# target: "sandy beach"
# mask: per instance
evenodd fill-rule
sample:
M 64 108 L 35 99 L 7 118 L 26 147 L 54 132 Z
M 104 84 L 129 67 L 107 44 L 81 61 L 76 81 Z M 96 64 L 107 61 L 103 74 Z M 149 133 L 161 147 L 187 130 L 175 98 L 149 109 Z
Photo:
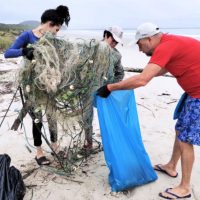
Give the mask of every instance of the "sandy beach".
M 31 131 L 31 118 L 27 115 L 24 120 L 25 127 L 16 131 L 9 130 L 22 105 L 19 94 L 17 94 L 17 97 L 12 104 L 0 129 L 0 154 L 8 154 L 11 158 L 11 164 L 18 168 L 23 175 L 27 175 L 24 180 L 27 187 L 26 194 L 24 200 L 40 200 L 44 199 L 53 200 L 111 200 L 118 199 L 123 200 L 127 199 L 138 200 L 159 200 L 158 193 L 163 191 L 167 188 L 175 186 L 180 182 L 181 175 L 180 162 L 178 168 L 179 176 L 175 179 L 158 172 L 158 180 L 149 184 L 134 188 L 125 193 L 111 193 L 111 189 L 108 183 L 108 168 L 105 162 L 103 151 L 92 155 L 88 158 L 87 163 L 84 167 L 76 170 L 76 173 L 68 177 L 59 175 L 54 173 L 45 167 L 39 167 L 34 159 L 35 153 Z M 167 77 L 156 77 L 145 87 L 136 89 L 135 94 L 142 137 L 147 152 L 151 160 L 152 164 L 166 163 L 171 155 L 175 134 L 174 129 L 175 121 L 173 119 L 173 112 L 178 100 L 183 92 L 176 82 L 175 78 Z M 12 82 L 16 79 L 16 75 L 20 65 L 20 59 L 4 59 L 3 55 L 0 55 L 0 121 L 2 120 L 16 90 L 16 84 Z M 143 68 L 148 61 L 148 58 L 138 50 L 137 46 L 131 45 L 127 45 L 131 42 L 127 39 L 123 46 L 119 46 L 118 48 L 122 55 L 122 62 L 124 67 L 128 67 Z M 192 179 L 192 196 L 191 200 L 200 200 L 200 181 L 199 177 L 200 171 L 200 148 L 195 147 L 196 154 L 196 158 L 193 170 Z M 101 138 L 96 109 L 93 123 L 95 135 L 94 138 L 101 142 Z M 47 152 L 46 155 L 52 161 L 54 161 L 45 142 L 43 140 L 43 146 Z M 125 79 L 135 74 L 134 73 L 126 72 Z

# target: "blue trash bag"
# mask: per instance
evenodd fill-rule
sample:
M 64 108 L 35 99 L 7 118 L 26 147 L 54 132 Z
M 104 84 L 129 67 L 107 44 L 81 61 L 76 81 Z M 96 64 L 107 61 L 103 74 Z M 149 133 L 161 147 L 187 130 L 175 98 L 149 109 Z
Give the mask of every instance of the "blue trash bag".
M 180 99 L 179 100 L 174 112 L 173 119 L 175 119 L 173 120 L 178 119 L 179 116 L 185 103 L 186 98 L 187 100 L 188 94 L 187 93 L 183 93 Z
M 96 96 L 95 102 L 96 104 L 98 115 L 101 133 L 104 152 L 105 159 L 108 167 L 110 171 L 109 176 L 109 183 L 111 187 L 112 191 L 120 191 L 151 182 L 156 180 L 157 176 L 152 166 L 149 158 L 146 152 L 142 141 L 137 113 L 136 104 L 133 90 L 124 90 L 122 91 L 116 91 L 112 92 L 108 98 L 103 98 Z

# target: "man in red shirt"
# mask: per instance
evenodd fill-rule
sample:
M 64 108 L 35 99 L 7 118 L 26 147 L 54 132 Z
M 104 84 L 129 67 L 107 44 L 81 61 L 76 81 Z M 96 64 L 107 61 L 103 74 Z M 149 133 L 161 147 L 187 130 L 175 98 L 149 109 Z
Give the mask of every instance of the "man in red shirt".
M 161 165 L 155 165 L 154 169 L 165 173 L 171 177 L 177 177 L 178 174 L 176 168 L 178 161 L 181 157 L 182 175 L 181 183 L 177 187 L 165 189 L 165 192 L 159 193 L 159 196 L 166 199 L 170 199 L 187 198 L 191 197 L 190 184 L 191 174 L 194 161 L 194 152 L 193 145 L 197 145 L 200 146 L 200 74 L 200 41 L 187 37 L 162 33 L 156 25 L 149 23 L 145 23 L 138 27 L 135 38 L 140 50 L 148 56 L 152 57 L 141 74 L 133 76 L 123 81 L 116 83 L 106 85 L 98 89 L 97 94 L 98 95 L 106 98 L 113 90 L 134 89 L 146 85 L 153 77 L 165 74 L 166 72 L 170 72 L 176 78 L 178 83 L 186 93 L 178 118 L 175 128 L 176 132 L 176 138 L 174 144 L 173 152 L 170 160 L 167 164 Z

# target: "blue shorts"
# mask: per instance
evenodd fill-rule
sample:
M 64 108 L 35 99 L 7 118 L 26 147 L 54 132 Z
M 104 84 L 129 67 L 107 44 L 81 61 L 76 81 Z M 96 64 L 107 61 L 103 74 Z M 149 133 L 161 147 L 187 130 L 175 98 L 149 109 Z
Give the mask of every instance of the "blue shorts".
M 188 96 L 181 111 L 176 124 L 175 128 L 178 133 L 178 138 L 180 141 L 194 145 L 199 145 L 200 147 L 200 98 L 193 98 L 189 96 Z

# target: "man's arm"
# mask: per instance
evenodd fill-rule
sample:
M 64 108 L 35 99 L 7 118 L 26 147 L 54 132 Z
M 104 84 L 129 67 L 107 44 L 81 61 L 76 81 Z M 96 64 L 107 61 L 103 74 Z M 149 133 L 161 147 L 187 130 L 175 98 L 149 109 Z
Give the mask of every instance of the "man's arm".
M 161 71 L 155 76 L 162 76 L 167 73 L 169 72 L 165 69 L 163 68 L 161 68 Z
M 112 84 L 108 84 L 107 87 L 109 91 L 117 90 L 134 89 L 143 86 L 145 86 L 153 77 L 162 75 L 167 72 L 166 70 L 162 68 L 158 65 L 154 64 L 151 63 L 146 66 L 141 74 L 133 76 L 125 80 L 121 81 L 117 83 Z

